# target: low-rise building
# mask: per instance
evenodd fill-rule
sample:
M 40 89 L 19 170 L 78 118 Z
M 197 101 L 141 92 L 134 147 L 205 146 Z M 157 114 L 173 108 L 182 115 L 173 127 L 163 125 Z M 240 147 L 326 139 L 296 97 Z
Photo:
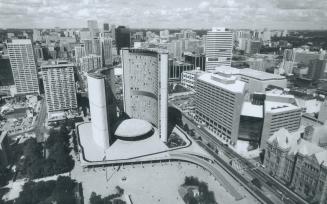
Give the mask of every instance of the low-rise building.
M 323 131 L 314 129 L 310 125 L 304 129 L 300 129 L 294 132 L 290 132 L 283 128 L 274 133 L 267 141 L 267 144 L 265 150 L 265 157 L 264 162 L 267 173 L 274 177 L 289 187 L 298 194 L 311 203 L 316 203 L 323 204 L 327 202 L 327 150 L 323 148 L 316 143 L 315 140 L 321 141 L 322 140 L 326 140 L 327 136 L 327 126 L 320 127 Z

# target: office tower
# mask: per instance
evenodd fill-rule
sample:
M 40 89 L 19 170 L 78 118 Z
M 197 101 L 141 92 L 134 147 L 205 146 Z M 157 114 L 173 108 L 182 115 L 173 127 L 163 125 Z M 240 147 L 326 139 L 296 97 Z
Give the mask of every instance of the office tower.
M 92 125 L 92 135 L 96 144 L 102 148 L 106 149 L 114 142 L 113 138 L 114 130 L 114 126 L 117 121 L 117 115 L 115 99 L 114 94 L 114 68 L 109 68 L 105 70 L 93 71 L 89 72 L 87 76 L 90 110 Z
M 324 60 L 316 59 L 310 61 L 307 74 L 303 76 L 300 76 L 300 78 L 312 81 L 313 82 L 317 82 L 321 79 L 327 79 L 327 60 Z
M 110 31 L 110 27 L 108 23 L 104 23 L 103 26 L 103 31 L 106 32 L 106 31 L 109 32 Z
M 168 53 L 142 49 L 122 49 L 123 86 L 124 104 L 124 111 L 129 117 L 133 118 L 146 120 L 154 125 L 159 129 L 161 140 L 167 143 L 167 129 L 168 89 Z
M 74 49 L 75 53 L 75 59 L 78 65 L 80 65 L 80 61 L 81 61 L 80 59 L 86 55 L 85 45 L 83 44 L 79 44 L 81 45 L 77 45 Z
M 37 61 L 39 62 L 43 60 L 44 58 L 43 51 L 42 47 L 38 44 L 36 46 L 35 44 L 34 50 L 35 56 Z
M 215 67 L 223 65 L 231 66 L 232 55 L 233 45 L 233 33 L 229 31 L 228 31 L 224 28 L 214 28 L 210 31 L 208 31 L 206 38 L 205 53 L 206 51 L 206 71 L 211 71 L 215 69 Z
M 102 67 L 102 63 L 101 56 L 96 55 L 92 54 L 85 56 L 81 58 L 81 69 L 82 71 L 87 72 L 94 69 L 101 69 Z
M 8 56 L 3 55 L 1 56 L 0 54 L 0 87 L 4 87 L 11 86 L 15 84 L 13 75 L 12 70 L 10 65 L 10 61 Z
M 82 42 L 84 45 L 85 50 L 85 54 L 86 56 L 92 54 L 93 52 L 93 44 L 91 39 L 87 39 L 89 40 L 83 40 Z
M 10 155 L 12 155 L 13 148 L 12 150 L 10 143 L 10 141 L 11 141 L 8 136 L 8 132 L 3 130 L 3 131 L 0 132 L 0 168 L 3 169 L 7 167 L 10 162 Z
M 196 54 L 189 52 L 184 52 L 184 61 L 187 63 L 191 64 L 196 68 L 200 67 L 199 68 L 204 71 L 205 69 L 205 61 L 206 59 L 204 54 Z
M 117 54 L 120 55 L 120 50 L 123 48 L 129 48 L 130 46 L 130 30 L 124 26 L 118 26 L 115 34 L 116 40 Z
M 47 104 L 48 112 L 53 112 L 66 110 L 77 109 L 77 102 L 75 85 L 74 74 L 74 65 L 64 61 L 64 62 L 57 61 L 48 64 L 41 67 L 45 92 L 45 96 Z
M 92 39 L 92 35 L 90 30 L 88 29 L 82 29 L 79 33 L 80 37 L 80 41 L 88 40 Z
M 33 29 L 33 39 L 34 43 L 36 41 L 42 41 L 41 31 L 36 29 Z
M 102 61 L 102 65 L 105 66 L 111 65 L 113 64 L 112 47 L 112 39 L 110 38 L 105 37 L 101 37 L 100 40 L 100 49 Z
M 195 89 L 196 90 L 195 103 L 196 120 L 203 122 L 217 135 L 224 138 L 232 144 L 236 144 L 238 137 L 241 111 L 244 98 L 245 87 L 245 83 L 236 79 L 236 77 L 227 72 L 218 72 L 216 73 L 207 73 L 203 74 L 197 78 Z
M 96 20 L 88 20 L 87 22 L 88 28 L 91 33 L 92 38 L 93 37 L 96 37 L 98 32 L 99 32 L 98 23 Z
M 246 42 L 245 51 L 246 54 L 250 54 L 250 55 L 258 53 L 260 53 L 261 43 L 261 41 L 256 40 L 252 40 L 248 39 Z
M 291 132 L 298 130 L 300 126 L 302 108 L 294 104 L 294 96 L 282 94 L 266 93 L 266 99 L 264 103 L 264 120 L 260 146 L 262 149 L 266 148 L 268 138 L 269 138 L 277 131 L 282 128 L 284 128 Z
M 114 40 L 116 40 L 116 26 L 115 25 L 111 25 L 110 28 L 110 37 Z
M 190 71 L 184 71 L 182 74 L 181 78 L 181 82 L 182 86 L 183 86 L 193 91 L 195 91 L 195 87 L 197 78 L 206 72 L 202 71 L 203 70 L 192 70 Z
M 323 123 L 327 124 L 327 99 L 325 99 L 325 101 L 321 104 L 319 113 L 318 118 L 319 121 Z
M 101 48 L 100 39 L 98 38 L 93 38 L 92 43 L 92 54 L 98 55 L 101 56 Z
M 191 64 L 180 61 L 177 61 L 173 59 L 169 59 L 168 64 L 168 79 L 171 80 L 180 80 L 183 72 L 186 71 L 194 70 L 196 68 Z
M 17 91 L 17 94 L 30 94 L 39 93 L 39 88 L 35 61 L 33 49 L 32 45 L 31 40 L 27 39 L 20 39 L 18 40 L 12 40 L 12 43 L 8 43 L 7 45 L 10 62 L 14 78 Z

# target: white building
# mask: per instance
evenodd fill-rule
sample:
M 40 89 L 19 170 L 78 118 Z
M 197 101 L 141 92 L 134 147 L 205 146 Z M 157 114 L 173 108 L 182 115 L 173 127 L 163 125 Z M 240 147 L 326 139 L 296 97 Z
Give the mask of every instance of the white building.
M 190 71 L 183 71 L 182 73 L 181 82 L 182 86 L 183 86 L 193 91 L 195 91 L 196 80 L 197 78 L 206 72 L 199 70 L 192 70 Z
M 266 99 L 264 103 L 264 121 L 262 133 L 261 140 L 260 148 L 265 149 L 267 144 L 266 141 L 277 131 L 281 128 L 284 128 L 291 132 L 298 130 L 300 126 L 302 108 L 294 104 L 295 100 L 294 96 L 290 95 L 279 94 L 271 93 L 266 93 Z
M 168 53 L 167 53 L 144 49 L 122 49 L 121 53 L 122 57 L 123 79 L 124 112 L 132 118 L 145 120 L 151 123 L 159 129 L 161 140 L 167 143 L 167 130 L 168 108 Z
M 44 87 L 45 92 L 45 96 L 47 104 L 48 112 L 54 112 L 68 110 L 77 108 L 77 102 L 75 85 L 74 74 L 74 64 L 69 64 L 66 62 L 62 62 L 58 61 L 52 64 L 42 65 L 42 71 Z
M 214 28 L 210 31 L 208 31 L 206 38 L 205 53 L 206 51 L 206 71 L 212 71 L 218 66 L 224 65 L 231 66 L 232 55 L 233 45 L 233 33 L 229 31 L 228 31 L 224 28 Z
M 195 88 L 196 92 L 195 104 L 196 116 L 196 120 L 205 123 L 212 131 L 232 144 L 237 142 L 239 130 L 240 116 L 242 109 L 243 100 L 244 100 L 245 83 L 239 80 L 234 76 L 227 72 L 220 72 L 218 73 L 205 73 L 198 77 Z
M 27 39 L 16 39 L 11 41 L 13 42 L 7 44 L 7 47 L 11 66 L 16 87 L 17 91 L 17 94 L 32 94 L 39 93 L 39 87 L 35 59 L 32 45 L 31 40 Z

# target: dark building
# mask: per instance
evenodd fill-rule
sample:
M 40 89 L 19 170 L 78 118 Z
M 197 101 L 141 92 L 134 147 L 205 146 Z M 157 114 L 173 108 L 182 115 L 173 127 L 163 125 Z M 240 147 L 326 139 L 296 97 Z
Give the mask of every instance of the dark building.
M 116 29 L 115 34 L 116 38 L 117 54 L 120 55 L 120 50 L 123 48 L 129 48 L 131 43 L 130 42 L 130 30 L 124 26 L 118 26 Z
M 205 71 L 205 55 L 203 54 L 194 54 L 190 52 L 184 52 L 184 59 L 185 63 L 193 64 L 194 68 L 200 67 L 200 70 Z
M 0 86 L 10 86 L 15 84 L 14 81 L 13 74 L 11 68 L 9 57 L 0 56 Z
M 305 77 L 309 80 L 316 82 L 321 79 L 327 79 L 327 60 L 326 60 L 314 59 L 316 60 L 311 60 L 309 66 L 308 72 L 306 76 Z
M 110 30 L 109 25 L 108 23 L 104 23 L 103 26 L 103 30 L 105 31 L 109 31 Z
M 179 61 L 177 61 L 173 59 L 169 59 L 168 64 L 168 72 L 169 80 L 180 80 L 181 78 L 182 72 L 185 71 L 194 70 L 194 66 L 191 64 Z

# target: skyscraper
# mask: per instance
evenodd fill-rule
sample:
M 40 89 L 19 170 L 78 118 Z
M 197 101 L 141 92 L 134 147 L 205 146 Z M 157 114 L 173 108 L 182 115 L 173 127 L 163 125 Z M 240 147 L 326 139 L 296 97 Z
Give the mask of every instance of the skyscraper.
M 113 63 L 112 52 L 112 39 L 107 37 L 101 37 L 100 40 L 100 44 L 102 63 L 103 66 L 110 65 L 114 64 Z
M 84 44 L 81 44 L 79 45 L 74 48 L 75 54 L 75 59 L 78 65 L 80 64 L 80 59 L 86 55 L 85 46 Z
M 95 20 L 88 20 L 87 23 L 88 27 L 91 32 L 97 31 L 98 29 L 98 22 Z
M 88 83 L 88 89 L 90 108 L 92 124 L 92 133 L 94 140 L 97 145 L 106 149 L 114 142 L 113 138 L 114 130 L 114 126 L 117 121 L 117 115 L 115 99 L 114 94 L 114 69 L 111 67 L 107 69 L 89 72 L 87 77 Z
M 105 31 L 109 32 L 110 30 L 110 28 L 108 23 L 104 23 L 103 25 L 103 29 L 104 33 Z
M 130 30 L 124 26 L 118 26 L 118 28 L 116 30 L 115 36 L 116 38 L 117 54 L 120 55 L 120 50 L 123 48 L 129 48 L 130 46 Z
M 205 52 L 206 56 L 206 71 L 211 71 L 215 69 L 215 67 L 223 65 L 230 66 L 231 66 L 232 55 L 233 45 L 233 33 L 230 31 L 228 31 L 224 28 L 214 28 L 210 31 L 208 31 L 206 38 Z
M 18 40 L 12 40 L 12 42 L 7 44 L 10 61 L 17 91 L 17 94 L 30 94 L 39 93 L 39 88 L 35 61 L 33 49 L 31 42 L 31 40 L 27 39 L 20 39 Z
M 42 71 L 44 87 L 48 111 L 48 112 L 63 111 L 63 110 L 76 109 L 77 107 L 77 102 L 75 85 L 74 74 L 74 65 L 68 63 L 64 61 L 64 62 L 57 61 L 57 62 L 50 64 L 44 65 L 41 67 Z
M 201 122 L 205 122 L 212 131 L 221 137 L 225 138 L 233 144 L 237 142 L 242 106 L 244 98 L 245 87 L 245 83 L 239 80 L 234 76 L 227 72 L 219 72 L 215 73 L 207 73 L 203 74 L 197 78 L 195 89 L 196 91 L 195 105 L 196 119 Z
M 125 113 L 131 118 L 146 120 L 151 123 L 159 129 L 161 140 L 167 143 L 167 118 L 168 94 L 167 90 L 168 86 L 168 53 L 153 51 L 154 50 L 136 49 L 122 49 L 123 84 L 124 108 Z
M 102 68 L 102 61 L 100 56 L 92 54 L 85 56 L 81 58 L 81 70 L 85 72 L 87 72 L 94 69 L 98 69 Z

